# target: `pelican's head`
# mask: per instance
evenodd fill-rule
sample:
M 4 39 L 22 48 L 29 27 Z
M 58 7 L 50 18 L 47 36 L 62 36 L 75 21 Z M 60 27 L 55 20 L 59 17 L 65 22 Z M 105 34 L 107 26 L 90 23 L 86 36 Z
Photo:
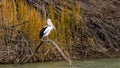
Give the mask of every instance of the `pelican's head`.
M 48 18 L 47 20 L 47 24 L 52 27 L 52 28 L 56 30 L 55 26 L 53 25 L 51 19 Z

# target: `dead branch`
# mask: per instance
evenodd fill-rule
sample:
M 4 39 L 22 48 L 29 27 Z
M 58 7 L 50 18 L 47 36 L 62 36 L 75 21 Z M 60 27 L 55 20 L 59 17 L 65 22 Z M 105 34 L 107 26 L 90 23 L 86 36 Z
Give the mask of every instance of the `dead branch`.
M 46 40 L 49 42 L 50 42 L 56 47 L 58 51 L 63 57 L 67 62 L 68 60 L 69 65 L 72 65 L 72 62 L 70 58 L 69 54 L 68 52 L 66 57 L 65 55 L 61 49 L 55 42 L 50 39 Z
M 30 22 L 30 20 L 26 21 L 25 21 L 16 25 L 12 25 L 7 27 L 0 26 L 1 29 L 6 28 L 7 29 L 11 29 L 11 26 L 13 28 L 19 26 Z
M 50 42 L 56 47 L 58 51 L 63 57 L 67 62 L 68 60 L 69 65 L 72 65 L 72 62 L 70 58 L 69 53 L 68 53 L 65 55 L 64 53 L 58 45 L 52 40 L 48 38 L 46 39 L 48 40 L 41 40 L 40 44 L 37 46 L 33 54 L 28 58 L 26 62 L 27 62 L 33 57 L 40 47 L 44 42 Z M 67 55 L 67 56 L 66 57 L 66 55 Z
M 8 26 L 11 27 L 15 27 L 25 24 L 30 22 L 30 20 L 26 21 L 25 21 L 16 25 Z

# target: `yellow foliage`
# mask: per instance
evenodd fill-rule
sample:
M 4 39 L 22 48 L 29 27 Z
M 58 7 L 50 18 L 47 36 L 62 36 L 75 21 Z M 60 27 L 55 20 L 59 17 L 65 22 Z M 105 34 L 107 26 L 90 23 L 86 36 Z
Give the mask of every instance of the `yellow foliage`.
M 30 20 L 30 23 L 25 24 L 21 26 L 20 25 L 20 29 L 22 29 L 25 33 L 26 34 L 30 37 L 35 44 L 38 44 L 39 40 L 39 32 L 41 29 L 42 28 L 46 25 L 46 23 L 45 19 L 41 18 L 41 14 L 35 9 L 31 6 L 25 3 L 24 0 L 16 0 L 17 4 L 16 6 L 16 2 L 15 4 L 14 0 L 3 0 L 2 6 L 3 8 L 3 12 L 5 19 L 5 24 L 8 25 L 14 25 L 20 23 L 24 21 L 26 21 Z M 75 7 L 78 5 L 71 4 L 73 5 L 73 9 L 72 10 L 73 16 L 71 16 L 69 10 L 66 6 L 62 8 L 62 12 L 59 16 L 58 14 L 59 17 L 56 18 L 55 16 L 56 16 L 55 14 L 56 12 L 53 5 L 49 4 L 48 10 L 49 9 L 50 9 L 49 16 L 52 20 L 53 24 L 55 25 L 57 29 L 56 31 L 52 31 L 49 37 L 52 39 L 54 39 L 58 44 L 63 45 L 70 44 L 72 43 L 71 39 L 72 39 L 71 35 L 71 31 L 70 24 L 75 22 L 76 24 L 76 21 L 71 21 L 75 18 L 74 17 L 78 18 L 75 20 L 78 20 L 79 19 L 80 7 Z M 0 19 L 1 21 L 1 16 L 2 16 L 0 12 Z M 65 4 L 64 0 L 63 1 Z

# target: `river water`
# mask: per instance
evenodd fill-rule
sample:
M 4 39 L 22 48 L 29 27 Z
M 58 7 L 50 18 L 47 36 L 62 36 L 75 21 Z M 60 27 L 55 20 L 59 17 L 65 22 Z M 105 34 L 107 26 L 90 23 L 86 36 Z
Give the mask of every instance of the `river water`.
M 70 67 L 66 61 L 49 62 L 39 63 L 34 63 L 20 64 L 0 64 L 0 68 L 120 68 L 120 58 L 106 58 L 104 59 L 93 59 L 79 60 L 73 60 L 73 65 L 71 66 Z

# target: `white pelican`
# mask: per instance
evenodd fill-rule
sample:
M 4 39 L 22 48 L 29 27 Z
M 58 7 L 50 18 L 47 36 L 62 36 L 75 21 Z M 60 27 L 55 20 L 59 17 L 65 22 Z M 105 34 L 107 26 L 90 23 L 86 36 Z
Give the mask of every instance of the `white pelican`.
M 41 29 L 39 36 L 40 40 L 42 37 L 48 37 L 49 33 L 50 35 L 51 30 L 55 29 L 56 31 L 56 29 L 52 23 L 51 19 L 47 19 L 47 26 L 45 26 L 45 27 Z

